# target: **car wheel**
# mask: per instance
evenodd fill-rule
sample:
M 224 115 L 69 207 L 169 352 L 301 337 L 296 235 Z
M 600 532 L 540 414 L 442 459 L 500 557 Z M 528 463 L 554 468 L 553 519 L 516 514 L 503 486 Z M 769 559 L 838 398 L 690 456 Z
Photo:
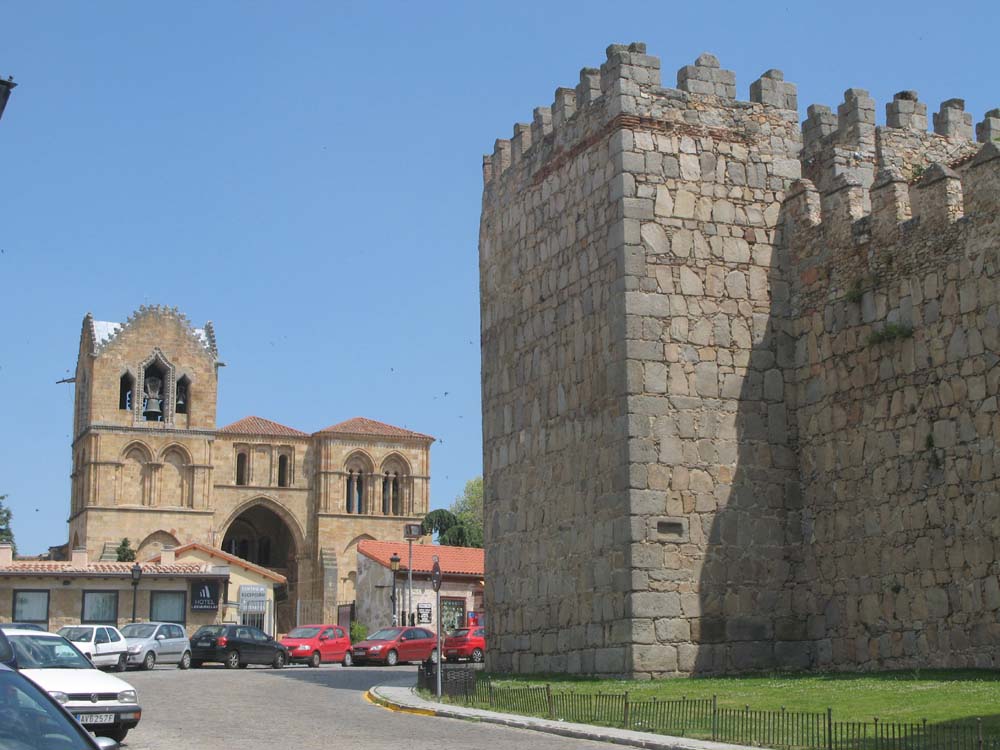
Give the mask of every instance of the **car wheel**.
M 156 661 L 156 655 L 152 652 L 147 652 L 143 660 L 142 665 L 143 670 L 151 670 L 155 667 Z
M 201 668 L 203 664 L 204 663 L 200 660 L 196 660 L 192 659 L 190 663 L 191 667 L 196 668 Z
M 125 672 L 127 665 L 127 655 L 121 653 L 115 666 L 115 672 Z
M 189 651 L 185 651 L 181 658 L 180 662 L 178 664 L 178 668 L 183 670 L 187 670 L 191 667 L 192 663 L 191 655 Z
M 278 651 L 275 655 L 272 662 L 272 668 L 276 669 L 280 669 L 284 667 L 286 659 L 284 652 Z
M 344 667 L 349 667 L 353 666 L 353 658 L 351 653 L 349 650 L 345 652 L 342 663 Z
M 429 658 L 431 662 L 436 664 L 438 661 L 438 652 L 436 648 L 431 651 Z
M 471 657 L 471 661 L 475 663 L 482 663 L 484 659 L 484 654 L 481 648 L 475 648 L 472 653 Z
M 234 650 L 227 652 L 225 663 L 225 667 L 228 669 L 235 669 L 242 666 L 246 666 L 240 663 L 239 651 Z
M 313 668 L 317 668 L 321 665 L 322 659 L 320 653 L 317 651 L 311 655 L 309 662 L 309 666 Z
M 386 656 L 386 662 L 387 666 L 396 666 L 398 663 L 398 653 L 394 650 L 390 650 Z

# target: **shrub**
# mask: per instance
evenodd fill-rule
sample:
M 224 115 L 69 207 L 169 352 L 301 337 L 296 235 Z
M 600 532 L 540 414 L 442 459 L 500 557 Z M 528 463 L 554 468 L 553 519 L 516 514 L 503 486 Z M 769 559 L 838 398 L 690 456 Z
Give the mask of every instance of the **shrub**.
M 891 341 L 896 339 L 911 338 L 914 332 L 913 327 L 905 324 L 889 323 L 879 330 L 872 332 L 868 338 L 868 345 L 875 345 Z
M 368 627 L 358 621 L 352 621 L 350 624 L 350 637 L 352 643 L 357 643 L 366 639 L 368 632 Z

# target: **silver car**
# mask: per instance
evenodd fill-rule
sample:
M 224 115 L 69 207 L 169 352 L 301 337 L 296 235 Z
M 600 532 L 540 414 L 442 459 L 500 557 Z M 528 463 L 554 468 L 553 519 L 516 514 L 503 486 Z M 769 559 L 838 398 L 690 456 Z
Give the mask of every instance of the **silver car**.
M 128 665 L 140 665 L 142 669 L 151 670 L 158 662 L 175 664 L 181 669 L 188 669 L 191 664 L 191 655 L 190 642 L 183 628 L 178 624 L 157 622 L 131 623 L 121 629 L 127 643 Z

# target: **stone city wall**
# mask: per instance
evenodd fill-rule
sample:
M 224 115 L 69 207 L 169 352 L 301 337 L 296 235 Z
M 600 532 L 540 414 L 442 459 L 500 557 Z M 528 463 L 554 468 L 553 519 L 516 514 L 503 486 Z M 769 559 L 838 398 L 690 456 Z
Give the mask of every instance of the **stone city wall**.
M 845 467 L 812 468 L 814 446 L 839 444 L 799 402 L 814 395 L 816 373 L 836 364 L 809 347 L 813 318 L 838 288 L 808 260 L 849 245 L 862 260 L 874 254 L 865 229 L 877 227 L 898 246 L 887 258 L 910 252 L 917 230 L 897 228 L 911 209 L 894 203 L 892 228 L 885 228 L 885 199 L 903 179 L 927 173 L 913 189 L 913 205 L 933 249 L 922 254 L 940 281 L 926 297 L 941 296 L 955 271 L 944 261 L 967 231 L 958 178 L 930 164 L 944 159 L 970 175 L 974 167 L 971 121 L 960 100 L 948 100 L 935 117 L 935 133 L 920 132 L 927 111 L 912 92 L 901 92 L 887 108 L 887 128 L 874 126 L 874 103 L 862 89 L 849 89 L 837 115 L 813 106 L 802 132 L 798 124 L 796 88 L 772 69 L 750 86 L 750 102 L 735 99 L 735 76 L 707 54 L 677 72 L 677 89 L 660 87 L 659 61 L 635 45 L 613 45 L 601 70 L 583 69 L 577 90 L 558 89 L 553 110 L 536 110 L 533 125 L 521 125 L 486 158 L 480 246 L 482 309 L 486 556 L 491 668 L 518 671 L 560 671 L 641 676 L 881 664 L 881 631 L 858 653 L 860 638 L 845 591 L 863 585 L 867 570 L 837 568 L 832 559 L 850 559 L 844 541 L 823 524 L 843 506 L 873 507 Z M 961 378 L 995 366 L 997 347 L 981 334 L 983 362 L 961 357 Z M 948 491 L 979 508 L 995 489 L 987 481 Z M 969 263 L 964 284 L 989 284 L 983 264 Z M 993 111 L 976 130 L 983 137 L 1000 134 Z M 885 166 L 895 171 L 891 190 L 872 183 Z M 886 503 L 917 502 L 896 485 Z M 980 292 L 981 328 L 989 323 L 989 295 Z M 949 405 L 974 413 L 967 389 Z M 983 436 L 977 471 L 983 472 L 992 438 Z M 966 664 L 968 649 L 955 649 L 942 662 Z M 995 248 L 996 235 L 983 228 L 975 243 Z M 862 287 L 880 269 L 852 270 Z M 866 527 L 870 536 L 892 532 L 876 523 Z M 966 623 L 952 604 L 950 625 Z M 985 205 L 982 190 L 969 192 L 975 205 Z M 853 268 L 837 256 L 837 274 Z M 925 631 L 915 614 L 911 631 Z

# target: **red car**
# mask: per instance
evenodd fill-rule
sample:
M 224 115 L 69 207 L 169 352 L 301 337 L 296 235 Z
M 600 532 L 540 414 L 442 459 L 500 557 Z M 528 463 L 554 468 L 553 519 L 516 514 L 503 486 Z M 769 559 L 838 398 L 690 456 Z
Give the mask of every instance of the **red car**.
M 437 660 L 436 635 L 427 629 L 416 627 L 390 627 L 378 631 L 363 641 L 353 646 L 353 663 L 358 664 L 377 662 L 392 666 L 402 662 L 416 661 Z
M 339 626 L 327 624 L 297 626 L 279 641 L 287 648 L 289 662 L 306 662 L 311 667 L 318 667 L 325 662 L 338 662 L 349 667 L 352 663 L 352 655 L 350 638 L 345 629 Z
M 443 646 L 444 655 L 447 661 L 456 661 L 462 658 L 466 658 L 476 663 L 481 663 L 484 659 L 486 646 L 485 641 L 485 628 L 463 628 L 454 630 L 444 641 Z

